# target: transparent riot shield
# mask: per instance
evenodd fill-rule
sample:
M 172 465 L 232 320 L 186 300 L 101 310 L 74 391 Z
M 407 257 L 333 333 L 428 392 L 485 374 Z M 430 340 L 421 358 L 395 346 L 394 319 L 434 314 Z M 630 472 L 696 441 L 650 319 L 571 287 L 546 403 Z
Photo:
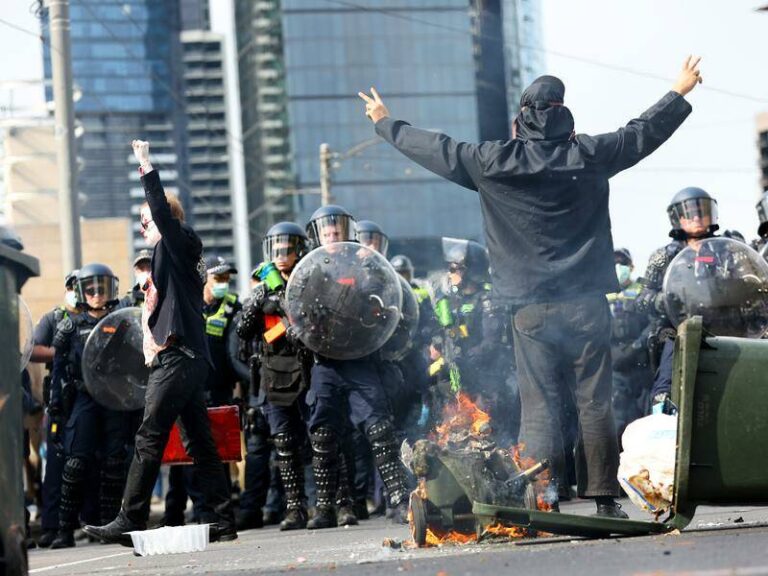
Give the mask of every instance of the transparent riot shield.
M 89 335 L 84 348 L 82 360 L 82 371 L 86 388 L 91 396 L 100 404 L 110 409 L 121 411 L 129 411 L 142 408 L 150 369 L 145 364 L 143 352 L 143 335 L 141 325 L 141 309 L 132 307 L 119 310 L 103 318 Z
M 710 238 L 701 242 L 696 249 L 688 246 L 674 258 L 667 269 L 664 280 L 665 306 L 670 319 L 675 326 L 686 319 L 697 315 L 702 316 L 704 329 L 715 335 L 759 338 L 763 336 L 768 328 L 768 263 L 754 250 L 743 243 L 725 238 Z
M 19 340 L 20 362 L 20 370 L 23 372 L 29 362 L 33 348 L 33 334 L 34 328 L 31 313 L 23 298 L 19 294 L 18 299 L 19 325 Z
M 399 322 L 395 331 L 383 347 L 381 352 L 383 359 L 396 362 L 402 359 L 411 349 L 413 342 L 418 330 L 419 320 L 419 307 L 417 298 L 412 288 L 404 278 L 399 277 L 403 297 L 402 304 L 401 317 Z
M 340 242 L 316 248 L 301 260 L 293 271 L 286 290 L 286 309 L 292 328 L 300 340 L 313 352 L 332 359 L 347 360 L 360 358 L 379 350 L 394 333 L 401 316 L 402 296 L 398 275 L 387 260 L 375 251 L 356 243 Z

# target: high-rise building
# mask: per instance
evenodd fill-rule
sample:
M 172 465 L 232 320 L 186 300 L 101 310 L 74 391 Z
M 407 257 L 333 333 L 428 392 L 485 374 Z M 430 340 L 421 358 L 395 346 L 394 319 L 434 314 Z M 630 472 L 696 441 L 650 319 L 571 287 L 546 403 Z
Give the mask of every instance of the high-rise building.
M 70 11 L 73 80 L 76 88 L 75 115 L 84 132 L 78 142 L 79 172 L 76 191 L 85 199 L 81 212 L 84 217 L 107 217 L 135 215 L 144 197 L 130 145 L 133 138 L 150 140 L 152 154 L 167 190 L 179 193 L 184 203 L 189 207 L 186 149 L 186 122 L 184 111 L 182 56 L 180 34 L 179 0 L 122 0 L 118 2 L 98 0 L 70 0 Z M 44 66 L 46 80 L 51 78 L 50 44 L 45 41 Z M 47 10 L 43 9 L 41 16 L 42 34 L 47 39 L 49 35 Z M 141 245 L 137 222 L 133 228 L 135 245 Z M 52 90 L 47 88 L 47 100 L 52 100 Z
M 270 209 L 285 209 L 276 200 L 288 201 L 297 219 L 303 223 L 320 203 L 315 192 L 319 186 L 318 146 L 326 141 L 336 153 L 332 178 L 332 200 L 347 207 L 356 217 L 375 220 L 390 234 L 392 250 L 408 252 L 422 269 L 437 256 L 440 235 L 482 239 L 481 219 L 477 196 L 418 167 L 385 144 L 379 145 L 356 92 L 377 86 L 394 116 L 466 141 L 507 138 L 523 82 L 537 73 L 538 12 L 529 0 L 443 0 L 438 4 L 428 0 L 358 0 L 349 3 L 324 0 L 236 0 L 243 126 L 247 155 L 254 162 L 246 169 L 251 208 L 268 215 Z M 279 166 L 281 179 L 268 184 L 264 180 L 268 158 Z M 274 136 L 275 153 L 266 152 L 264 141 Z
M 223 40 L 221 36 L 205 30 L 186 30 L 181 33 L 184 67 L 184 95 L 187 115 L 189 178 L 189 185 L 195 228 L 202 240 L 206 253 L 219 255 L 230 259 L 234 257 L 233 230 L 226 100 L 222 50 Z
M 760 184 L 763 191 L 768 191 L 768 112 L 763 112 L 757 116 L 756 122 L 757 126 L 758 138 L 757 143 L 758 147 L 760 171 L 761 177 Z

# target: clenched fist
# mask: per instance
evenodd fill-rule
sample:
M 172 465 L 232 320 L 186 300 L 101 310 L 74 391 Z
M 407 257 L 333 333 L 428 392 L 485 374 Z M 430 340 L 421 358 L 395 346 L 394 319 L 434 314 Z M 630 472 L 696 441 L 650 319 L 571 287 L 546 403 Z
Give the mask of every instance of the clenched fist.
M 151 168 L 149 157 L 149 142 L 140 140 L 133 140 L 132 143 L 133 152 L 135 157 L 141 166 L 146 171 L 147 168 Z

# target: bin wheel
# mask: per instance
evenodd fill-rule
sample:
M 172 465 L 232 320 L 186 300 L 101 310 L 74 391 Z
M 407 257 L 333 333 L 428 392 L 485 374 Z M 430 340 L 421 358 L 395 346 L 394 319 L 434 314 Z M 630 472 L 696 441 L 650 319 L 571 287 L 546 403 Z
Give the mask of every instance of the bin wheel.
M 411 535 L 416 545 L 420 547 L 426 545 L 427 523 L 427 511 L 426 504 L 422 498 L 416 494 L 412 493 L 410 497 L 409 507 L 410 509 L 410 527 Z

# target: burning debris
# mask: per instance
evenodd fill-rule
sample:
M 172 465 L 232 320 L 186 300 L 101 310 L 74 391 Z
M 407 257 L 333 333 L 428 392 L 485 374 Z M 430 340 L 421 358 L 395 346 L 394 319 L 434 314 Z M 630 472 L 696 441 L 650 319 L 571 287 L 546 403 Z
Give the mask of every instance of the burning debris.
M 417 546 L 435 546 L 447 544 L 465 544 L 487 539 L 514 539 L 537 536 L 530 531 L 516 526 L 506 526 L 498 520 L 485 524 L 473 512 L 473 503 L 480 503 L 530 509 L 551 510 L 548 495 L 548 461 L 538 462 L 522 457 L 518 448 L 505 449 L 497 446 L 493 439 L 490 416 L 473 402 L 467 394 L 460 392 L 454 402 L 445 407 L 443 420 L 429 439 L 417 441 L 409 455 L 411 467 L 419 480 L 418 486 L 411 495 L 409 515 L 412 536 Z

